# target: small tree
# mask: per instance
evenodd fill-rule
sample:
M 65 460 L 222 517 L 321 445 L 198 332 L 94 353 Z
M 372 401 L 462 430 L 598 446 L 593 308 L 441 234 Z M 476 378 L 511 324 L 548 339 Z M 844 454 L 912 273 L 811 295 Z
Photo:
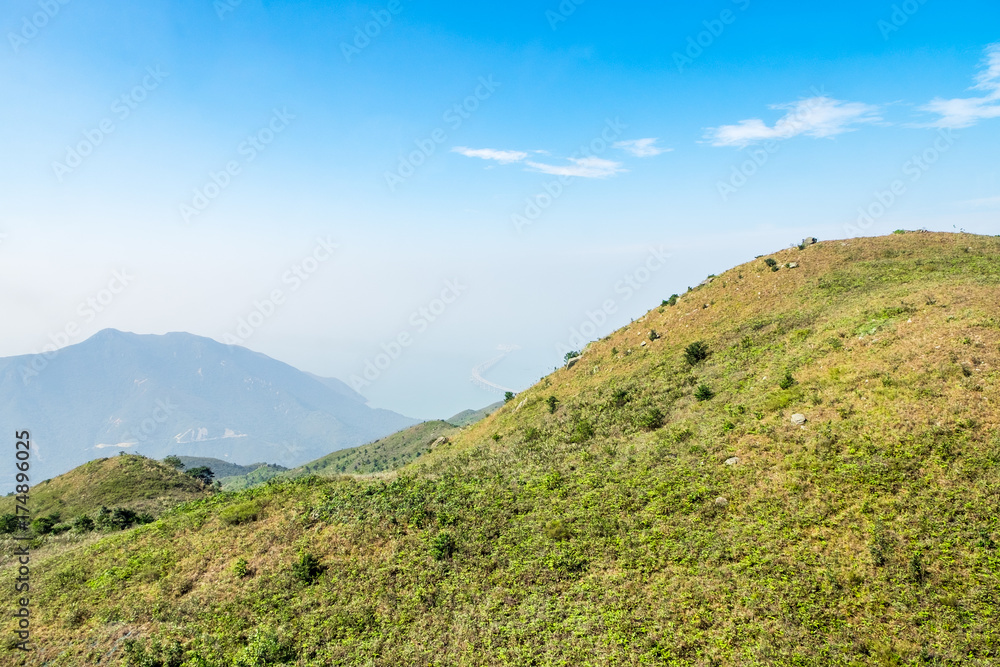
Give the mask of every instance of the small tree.
M 208 467 L 204 466 L 200 466 L 185 471 L 185 474 L 200 480 L 206 485 L 210 485 L 213 481 L 214 475 L 213 471 Z
M 163 459 L 163 462 L 167 464 L 178 470 L 182 470 L 185 466 L 179 457 L 175 455 L 169 455 Z
M 546 402 L 550 414 L 555 412 L 556 408 L 559 401 L 554 395 L 547 397 Z
M 701 402 L 711 400 L 715 395 L 714 391 L 706 384 L 701 384 L 696 390 L 694 395 L 697 400 Z
M 86 515 L 82 515 L 75 518 L 72 525 L 73 531 L 79 533 L 90 532 L 94 530 L 95 524 L 93 519 Z
M 304 551 L 300 553 L 300 559 L 294 563 L 292 569 L 294 575 L 298 580 L 311 585 L 322 573 L 325 568 L 320 563 L 319 559 L 307 552 Z
M 782 378 L 779 382 L 779 387 L 784 390 L 789 389 L 797 383 L 790 371 L 786 371 L 785 375 Z
M 693 366 L 706 359 L 709 355 L 708 346 L 702 341 L 696 341 L 687 346 L 684 353 L 685 359 L 688 364 Z
M 0 516 L 0 534 L 11 534 L 17 532 L 19 525 L 18 517 L 15 514 L 7 513 Z
M 514 392 L 508 391 L 504 393 L 504 399 L 505 403 L 509 402 L 514 399 L 515 395 Z

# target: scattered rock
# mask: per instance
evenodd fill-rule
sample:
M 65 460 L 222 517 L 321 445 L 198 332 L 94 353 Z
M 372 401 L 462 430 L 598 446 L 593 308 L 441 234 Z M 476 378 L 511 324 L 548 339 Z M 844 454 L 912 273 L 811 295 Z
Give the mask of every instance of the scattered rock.
M 570 359 L 569 359 L 566 364 L 566 368 L 569 369 L 576 365 L 579 361 L 580 359 L 579 357 L 575 357 Z
M 819 241 L 814 237 L 808 237 L 804 239 L 801 245 L 805 246 L 809 246 L 817 243 Z
M 792 262 L 788 264 L 787 267 L 791 269 L 798 268 L 799 266 L 800 265 L 796 262 Z
M 806 423 L 807 419 L 805 415 L 798 413 L 791 416 L 791 423 L 797 426 L 800 426 Z
M 431 450 L 441 445 L 449 443 L 448 437 L 441 436 L 434 441 L 431 445 Z
M 645 347 L 647 344 L 644 340 L 640 345 L 641 347 Z
M 740 461 L 739 457 L 732 457 L 724 461 L 725 465 L 730 466 L 737 465 Z
M 727 506 L 729 502 L 727 498 L 723 497 L 719 497 L 714 500 L 714 505 L 718 507 L 723 507 Z

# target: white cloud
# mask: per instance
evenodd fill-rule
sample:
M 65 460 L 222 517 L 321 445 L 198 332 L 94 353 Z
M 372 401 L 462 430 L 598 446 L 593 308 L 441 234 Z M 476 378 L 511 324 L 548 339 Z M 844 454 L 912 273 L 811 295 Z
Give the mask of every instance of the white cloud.
M 987 48 L 985 61 L 976 77 L 976 85 L 971 89 L 986 91 L 986 96 L 978 97 L 948 99 L 936 98 L 920 109 L 940 116 L 939 120 L 925 125 L 931 127 L 958 129 L 972 126 L 981 120 L 1000 117 L 1000 44 L 993 44 Z
M 569 177 L 592 178 L 606 178 L 626 171 L 623 167 L 622 163 L 595 157 L 588 157 L 584 158 L 569 158 L 570 165 L 558 166 L 529 161 L 525 163 L 536 171 L 552 175 Z
M 658 138 L 645 138 L 643 139 L 622 141 L 614 144 L 614 148 L 620 149 L 626 151 L 634 156 L 642 158 L 647 157 L 652 157 L 674 150 L 670 148 L 661 148 L 656 145 Z
M 802 135 L 820 138 L 833 136 L 854 130 L 854 125 L 881 121 L 878 107 L 856 102 L 845 102 L 825 96 L 818 96 L 788 104 L 774 105 L 769 108 L 788 111 L 772 128 L 760 119 L 741 120 L 738 124 L 708 129 L 707 138 L 716 146 L 733 146 L 742 147 L 762 141 L 787 139 Z
M 452 151 L 468 157 L 484 159 L 485 160 L 494 160 L 502 164 L 508 164 L 523 161 L 528 157 L 528 153 L 520 151 L 516 151 L 489 149 L 473 149 L 459 146 L 452 149 Z

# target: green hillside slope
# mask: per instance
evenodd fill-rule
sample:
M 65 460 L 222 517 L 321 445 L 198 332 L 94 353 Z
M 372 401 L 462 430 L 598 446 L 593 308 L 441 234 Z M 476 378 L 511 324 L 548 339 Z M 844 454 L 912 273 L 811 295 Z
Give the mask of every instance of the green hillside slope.
M 115 457 L 94 460 L 58 477 L 40 483 L 31 487 L 30 508 L 35 517 L 58 513 L 65 521 L 84 514 L 91 514 L 103 507 L 126 507 L 135 511 L 156 515 L 185 501 L 204 497 L 208 494 L 200 482 L 159 461 L 136 455 L 123 454 Z M 13 496 L 0 497 L 0 514 L 14 513 L 15 500 Z
M 478 410 L 465 410 L 446 420 L 450 424 L 461 427 L 468 426 L 482 420 L 497 410 L 505 404 L 502 400 Z
M 380 479 L 307 477 L 187 503 L 154 523 L 32 563 L 35 652 L 8 652 L 8 663 L 22 665 L 663 665 L 732 666 L 809 665 L 997 665 L 1000 661 L 1000 409 L 997 405 L 1000 356 L 1000 239 L 959 234 L 906 234 L 793 248 L 743 264 L 588 347 L 573 367 L 555 372 L 486 419 L 461 431 L 397 472 Z M 10 590 L 14 574 L 6 571 L 0 585 Z
M 229 477 L 236 477 L 253 473 L 263 466 L 277 473 L 288 469 L 278 465 L 260 462 L 247 465 L 241 465 L 220 459 L 208 457 L 178 456 L 184 466 L 184 471 L 199 467 L 207 467 L 211 469 L 216 479 L 221 481 Z

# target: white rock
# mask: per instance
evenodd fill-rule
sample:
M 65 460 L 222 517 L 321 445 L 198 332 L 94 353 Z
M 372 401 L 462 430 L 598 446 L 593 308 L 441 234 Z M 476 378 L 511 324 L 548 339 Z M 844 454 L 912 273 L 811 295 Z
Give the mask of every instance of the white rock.
M 800 426 L 806 423 L 807 419 L 805 415 L 801 414 L 794 414 L 791 418 L 791 423 L 795 425 Z
M 739 457 L 732 457 L 724 461 L 725 465 L 730 466 L 737 465 L 740 461 Z

